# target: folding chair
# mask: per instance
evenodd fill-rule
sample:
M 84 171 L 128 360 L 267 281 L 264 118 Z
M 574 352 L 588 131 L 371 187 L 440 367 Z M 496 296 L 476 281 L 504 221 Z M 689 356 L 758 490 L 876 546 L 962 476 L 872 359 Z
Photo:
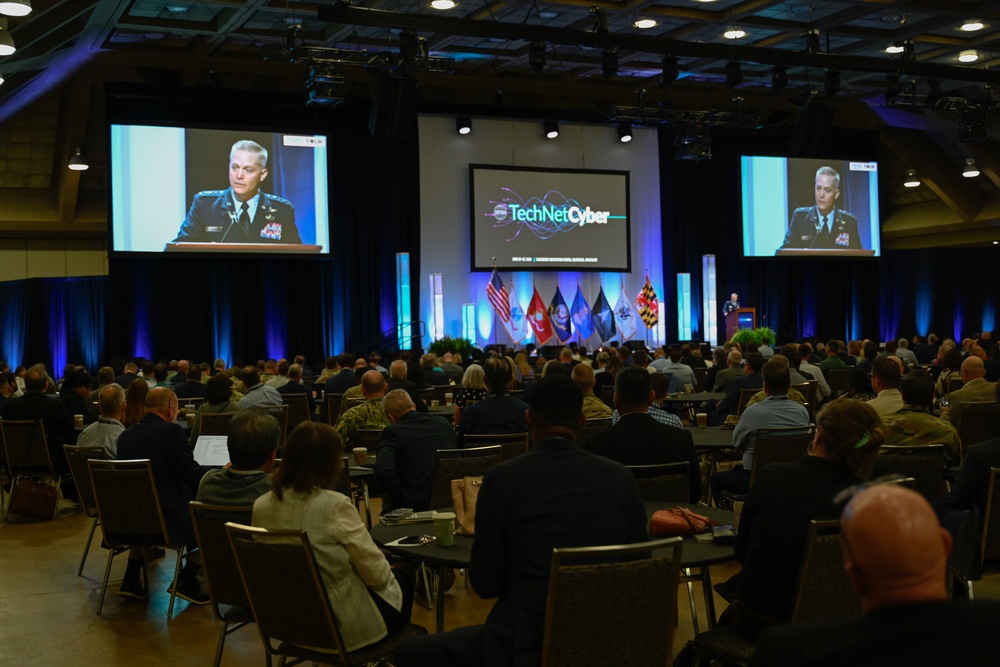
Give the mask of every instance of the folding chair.
M 55 473 L 42 420 L 0 420 L 0 434 L 3 440 L 3 446 L 11 484 L 10 494 L 12 498 L 18 486 L 22 481 L 32 479 L 54 485 L 58 490 L 63 476 Z M 11 508 L 8 502 L 5 518 L 9 518 Z M 53 508 L 53 519 L 58 505 Z
M 74 481 L 75 481 L 81 506 L 84 512 L 93 519 L 78 570 L 78 576 L 80 576 L 89 552 L 93 537 L 99 522 L 97 507 L 87 465 L 87 460 L 105 460 L 109 457 L 102 446 L 83 447 L 68 445 L 64 445 L 64 449 Z
M 526 433 L 464 435 L 463 442 L 464 448 L 471 449 L 485 446 L 500 445 L 502 449 L 502 461 L 507 461 L 528 451 L 529 447 L 529 435 Z
M 689 464 L 685 461 L 672 463 L 647 465 L 633 465 L 625 466 L 633 472 L 642 500 L 669 503 L 686 503 L 690 501 Z

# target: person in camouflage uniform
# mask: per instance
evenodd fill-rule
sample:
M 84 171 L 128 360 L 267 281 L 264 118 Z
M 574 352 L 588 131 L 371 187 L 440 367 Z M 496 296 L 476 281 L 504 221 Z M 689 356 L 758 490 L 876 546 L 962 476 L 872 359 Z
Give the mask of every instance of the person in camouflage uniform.
M 385 394 L 386 384 L 384 377 L 378 371 L 372 370 L 367 372 L 362 376 L 361 385 L 365 402 L 346 411 L 337 422 L 335 428 L 343 440 L 345 451 L 349 451 L 353 445 L 352 436 L 359 429 L 384 429 L 389 423 L 381 405 L 381 400 Z
M 930 413 L 934 390 L 934 380 L 925 370 L 916 370 L 906 375 L 900 383 L 900 388 L 905 406 L 900 411 L 881 416 L 882 423 L 887 432 L 887 436 L 884 445 L 918 446 L 941 443 L 948 447 L 946 466 L 958 465 L 960 461 L 959 437 L 955 427 L 946 420 L 936 417 Z
M 583 413 L 588 420 L 610 418 L 613 410 L 605 404 L 603 400 L 595 396 L 593 389 L 595 385 L 595 380 L 592 368 L 583 364 L 578 364 L 572 370 L 572 379 L 584 393 Z

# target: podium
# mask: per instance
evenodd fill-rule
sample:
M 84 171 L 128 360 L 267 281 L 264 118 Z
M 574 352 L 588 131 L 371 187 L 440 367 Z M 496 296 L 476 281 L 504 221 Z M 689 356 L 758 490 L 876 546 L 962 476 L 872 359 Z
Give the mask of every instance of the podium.
M 725 340 L 729 340 L 736 331 L 741 328 L 756 328 L 756 308 L 739 308 L 732 311 L 725 316 Z
M 225 253 L 285 254 L 319 254 L 322 250 L 322 246 L 313 244 L 248 243 L 183 242 L 173 242 L 165 244 L 165 252 Z

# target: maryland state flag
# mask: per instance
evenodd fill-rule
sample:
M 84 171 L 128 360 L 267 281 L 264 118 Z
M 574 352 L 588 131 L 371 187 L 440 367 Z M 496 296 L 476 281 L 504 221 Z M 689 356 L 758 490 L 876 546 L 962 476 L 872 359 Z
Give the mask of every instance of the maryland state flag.
M 616 333 L 615 315 L 606 297 L 602 285 L 597 299 L 594 304 L 592 310 L 592 317 L 594 329 L 600 338 L 602 343 L 609 341 Z
M 560 289 L 557 284 L 556 292 L 550 304 L 548 310 L 554 333 L 560 344 L 568 343 L 572 336 L 572 324 L 570 311 L 561 293 Z
M 651 284 L 647 273 L 645 284 L 636 300 L 636 304 L 639 314 L 647 329 L 654 327 L 658 322 L 658 298 Z
M 527 313 L 527 318 L 530 325 L 535 334 L 538 345 L 544 345 L 552 338 L 553 334 L 552 326 L 545 305 L 540 296 L 536 287 L 534 291 Z
M 578 340 L 581 344 L 590 338 L 594 333 L 592 316 L 590 308 L 583 295 L 579 285 L 571 309 L 573 325 L 575 324 Z

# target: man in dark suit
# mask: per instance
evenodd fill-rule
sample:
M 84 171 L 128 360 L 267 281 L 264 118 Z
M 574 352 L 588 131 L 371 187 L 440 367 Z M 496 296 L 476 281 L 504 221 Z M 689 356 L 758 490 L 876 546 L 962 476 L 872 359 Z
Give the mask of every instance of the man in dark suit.
M 133 381 L 138 378 L 138 367 L 133 361 L 125 364 L 123 374 L 118 376 L 114 379 L 114 383 L 119 384 L 123 389 L 127 389 L 128 385 Z
M 337 356 L 337 372 L 330 377 L 326 382 L 324 388 L 325 393 L 343 394 L 348 389 L 359 384 L 359 381 L 353 369 L 354 359 L 351 354 L 344 353 Z
M 262 192 L 259 185 L 267 178 L 268 151 L 254 141 L 240 140 L 232 146 L 229 162 L 229 189 L 198 192 L 194 198 L 190 209 L 174 242 L 212 242 L 282 244 L 298 244 L 302 242 L 296 226 L 293 205 L 285 199 Z
M 523 433 L 527 430 L 525 416 L 528 405 L 506 392 L 512 378 L 512 372 L 509 364 L 498 355 L 487 360 L 484 364 L 484 381 L 488 393 L 486 398 L 473 405 L 467 407 L 463 410 L 458 430 L 459 447 L 462 447 L 462 438 L 467 434 L 498 434 Z
M 815 180 L 815 206 L 797 208 L 793 213 L 782 248 L 817 248 L 838 250 L 843 249 L 863 249 L 858 232 L 858 222 L 855 216 L 845 210 L 835 208 L 839 195 L 840 175 L 832 168 L 825 166 L 817 170 Z
M 946 585 L 946 573 L 952 542 L 948 533 L 941 528 L 927 501 L 914 491 L 893 485 L 874 485 L 854 497 L 845 510 L 841 520 L 845 567 L 854 590 L 861 599 L 864 616 L 857 620 L 776 626 L 765 630 L 758 639 L 754 665 L 790 667 L 857 665 L 942 665 L 955 663 L 958 656 L 963 664 L 984 665 L 996 663 L 995 629 L 1000 623 L 1000 602 L 994 600 L 950 601 Z
M 529 452 L 487 471 L 477 503 L 476 538 L 473 544 L 469 571 L 473 587 L 482 598 L 498 598 L 483 625 L 469 626 L 446 633 L 419 637 L 403 643 L 398 650 L 396 664 L 401 667 L 448 665 L 452 667 L 538 665 L 541 653 L 549 573 L 553 548 L 630 543 L 648 540 L 645 511 L 631 473 L 617 462 L 586 453 L 575 442 L 582 423 L 583 393 L 569 377 L 561 376 L 539 379 L 527 417 L 528 426 L 534 445 Z
M 302 383 L 303 367 L 296 363 L 288 367 L 288 382 L 278 387 L 277 390 L 281 395 L 306 394 L 310 417 L 316 415 L 315 402 L 311 391 Z
M 185 369 L 174 375 L 172 382 L 174 391 L 178 398 L 204 398 L 206 394 L 206 385 L 201 382 L 202 370 L 198 364 L 189 364 L 185 362 Z
M 396 389 L 387 393 L 382 402 L 382 406 L 390 423 L 383 431 L 378 446 L 374 474 L 383 486 L 389 499 L 388 505 L 383 511 L 405 506 L 421 512 L 430 509 L 429 503 L 438 449 L 450 449 L 455 447 L 453 432 L 448 421 L 438 416 L 418 412 L 406 389 Z
M 750 353 L 746 355 L 744 376 L 733 381 L 727 394 L 709 413 L 709 424 L 717 426 L 723 423 L 728 415 L 735 415 L 738 408 L 739 398 L 743 389 L 755 389 L 759 390 L 763 388 L 763 380 L 760 372 L 764 364 L 764 358 L 759 353 Z
M 150 459 L 163 515 L 170 540 L 173 544 L 187 545 L 189 550 L 197 548 L 197 541 L 187 504 L 195 498 L 199 484 L 206 470 L 196 463 L 183 429 L 176 422 L 179 410 L 177 398 L 171 388 L 155 387 L 149 391 L 145 402 L 146 412 L 142 420 L 125 430 L 119 437 L 117 445 L 119 457 L 123 459 Z M 201 565 L 191 560 L 190 555 L 179 577 L 176 596 L 197 604 L 206 604 L 210 598 L 202 592 L 196 577 Z M 130 554 L 128 566 L 121 585 L 123 594 L 132 597 L 145 597 L 145 591 L 140 582 L 141 556 Z
M 416 384 L 407 379 L 408 366 L 406 361 L 398 359 L 390 363 L 389 374 L 389 379 L 387 383 L 387 393 L 397 389 L 403 389 L 408 393 L 418 412 L 427 412 L 428 408 L 426 404 L 420 396 Z
M 611 459 L 626 465 L 643 465 L 687 462 L 690 488 L 689 502 L 697 502 L 701 497 L 701 475 L 691 433 L 685 430 L 657 422 L 647 411 L 655 397 L 650 385 L 650 373 L 641 368 L 633 367 L 621 371 L 617 376 L 614 399 L 620 418 L 616 424 L 588 438 L 585 445 L 588 451 Z

